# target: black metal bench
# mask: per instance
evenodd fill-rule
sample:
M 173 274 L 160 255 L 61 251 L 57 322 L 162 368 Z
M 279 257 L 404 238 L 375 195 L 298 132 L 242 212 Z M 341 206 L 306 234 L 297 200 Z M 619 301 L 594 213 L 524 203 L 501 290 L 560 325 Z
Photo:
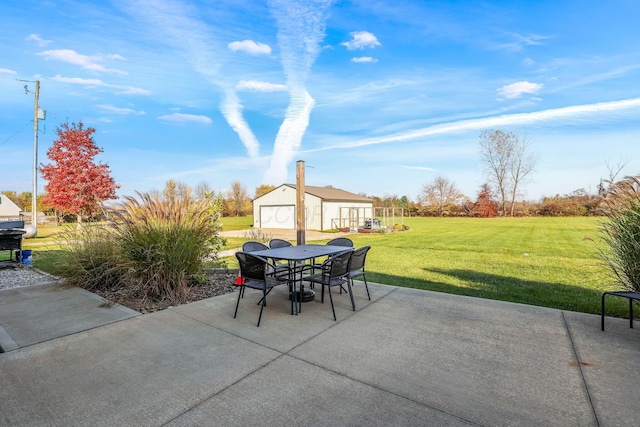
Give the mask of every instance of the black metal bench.
M 640 301 L 640 292 L 628 291 L 611 291 L 603 293 L 601 301 L 601 330 L 604 331 L 605 304 L 605 296 L 610 295 L 629 299 L 629 314 L 630 328 L 633 328 L 633 300 Z

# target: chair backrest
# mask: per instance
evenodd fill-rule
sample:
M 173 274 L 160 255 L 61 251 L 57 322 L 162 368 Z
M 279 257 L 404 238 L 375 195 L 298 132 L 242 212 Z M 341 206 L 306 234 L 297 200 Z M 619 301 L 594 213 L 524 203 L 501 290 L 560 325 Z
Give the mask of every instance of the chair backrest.
M 340 238 L 335 238 L 326 243 L 328 244 L 326 245 L 341 246 L 354 248 L 354 245 L 351 239 L 343 237 L 338 237 Z
M 266 245 L 260 242 L 254 241 L 248 241 L 243 244 L 242 249 L 243 252 L 252 252 L 256 251 L 269 249 L 270 248 Z
M 330 268 L 329 269 L 329 278 L 335 278 L 344 276 L 349 273 L 349 267 L 350 259 L 352 255 L 353 251 L 345 251 L 332 256 L 328 260 Z
M 273 249 L 276 248 L 294 246 L 290 242 L 283 239 L 276 239 L 278 238 L 270 240 L 269 244 L 269 248 Z
M 262 281 L 265 281 L 265 274 L 268 264 L 267 260 L 261 257 L 245 252 L 238 252 L 235 254 L 239 264 L 241 276 L 246 279 Z
M 356 271 L 364 269 L 365 264 L 366 256 L 371 247 L 369 246 L 364 246 L 353 251 L 350 262 L 349 271 Z

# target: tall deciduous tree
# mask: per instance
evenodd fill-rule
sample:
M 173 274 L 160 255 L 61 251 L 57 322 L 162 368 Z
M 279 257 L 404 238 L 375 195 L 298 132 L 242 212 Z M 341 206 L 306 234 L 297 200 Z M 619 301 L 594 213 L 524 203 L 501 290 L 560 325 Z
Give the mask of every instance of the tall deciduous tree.
M 165 200 L 184 199 L 186 195 L 191 193 L 191 190 L 186 183 L 175 181 L 170 179 L 165 183 L 165 187 L 162 191 L 162 196 Z
M 486 167 L 487 176 L 497 189 L 500 200 L 500 211 L 502 215 L 507 215 L 507 210 L 512 217 L 517 195 L 522 183 L 535 167 L 536 159 L 533 155 L 527 152 L 528 145 L 526 138 L 520 137 L 513 133 L 500 130 L 485 130 L 480 135 L 480 145 L 482 157 Z
M 423 205 L 435 211 L 438 216 L 444 216 L 448 208 L 457 201 L 461 194 L 455 184 L 442 176 L 437 176 L 431 182 L 424 185 L 421 193 L 419 196 L 419 202 Z
M 256 188 L 254 198 L 255 199 L 277 188 L 273 185 L 266 184 L 262 184 Z
M 235 216 L 244 216 L 249 208 L 248 207 L 249 201 L 249 197 L 246 189 L 242 183 L 238 181 L 234 181 L 231 185 L 231 189 L 227 193 L 227 204 L 229 213 Z
M 92 135 L 96 130 L 90 127 L 85 129 L 81 123 L 71 125 L 63 124 L 56 130 L 58 137 L 47 151 L 47 156 L 53 163 L 41 165 L 39 169 L 44 179 L 49 182 L 45 185 L 46 196 L 44 202 L 60 211 L 75 214 L 80 225 L 83 215 L 91 215 L 101 210 L 103 201 L 117 198 L 115 191 L 119 187 L 110 175 L 109 165 L 93 163 L 95 156 L 103 151 L 95 145 Z
M 200 181 L 197 185 L 195 189 L 195 196 L 196 200 L 212 199 L 216 197 L 216 193 L 209 183 L 205 181 Z

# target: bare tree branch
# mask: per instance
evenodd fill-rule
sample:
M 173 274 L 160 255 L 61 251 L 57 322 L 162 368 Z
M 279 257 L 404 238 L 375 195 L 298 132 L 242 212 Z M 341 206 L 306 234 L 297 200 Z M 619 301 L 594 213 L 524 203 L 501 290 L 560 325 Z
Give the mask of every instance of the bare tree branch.
M 536 163 L 536 157 L 527 153 L 527 141 L 525 137 L 519 137 L 512 132 L 505 132 L 501 130 L 485 130 L 480 135 L 480 145 L 482 157 L 486 167 L 486 174 L 491 183 L 495 186 L 499 197 L 501 215 L 506 216 L 509 205 L 509 215 L 513 216 L 515 201 L 520 187 L 526 176 L 532 172 Z

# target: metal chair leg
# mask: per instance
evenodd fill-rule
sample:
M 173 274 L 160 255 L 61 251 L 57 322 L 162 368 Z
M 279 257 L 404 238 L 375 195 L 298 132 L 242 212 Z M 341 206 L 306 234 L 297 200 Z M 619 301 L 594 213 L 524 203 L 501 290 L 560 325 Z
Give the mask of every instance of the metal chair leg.
M 236 318 L 239 305 L 240 300 L 242 296 L 244 290 L 244 286 L 241 286 L 241 288 L 239 291 L 239 293 L 237 302 L 236 307 L 234 314 L 234 318 Z
M 356 311 L 355 304 L 351 283 L 351 281 L 347 279 L 348 292 L 350 296 L 353 311 Z
M 261 318 L 263 311 L 263 310 L 266 304 L 266 294 L 267 296 L 266 287 L 263 291 L 263 295 L 261 308 L 260 310 L 259 317 L 257 325 L 258 328 L 260 325 Z
M 366 276 L 364 274 L 363 276 L 363 280 L 365 284 L 365 288 L 366 288 L 368 299 L 371 300 L 370 294 L 369 292 L 368 285 L 366 280 Z
M 331 288 L 329 285 L 328 289 L 329 287 L 328 291 L 331 303 L 332 312 L 333 312 L 334 321 L 338 321 L 337 320 L 334 307 L 331 290 Z M 323 287 L 324 289 L 324 286 Z

